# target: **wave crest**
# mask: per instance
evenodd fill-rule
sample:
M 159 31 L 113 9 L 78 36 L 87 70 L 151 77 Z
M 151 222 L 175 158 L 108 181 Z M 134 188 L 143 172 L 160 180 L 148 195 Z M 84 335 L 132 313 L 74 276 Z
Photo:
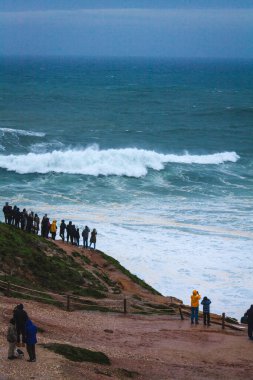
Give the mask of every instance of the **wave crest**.
M 1 131 L 3 136 L 5 133 L 9 133 L 17 135 L 28 136 L 44 137 L 45 135 L 45 133 L 41 132 L 37 132 L 24 130 L 20 129 L 6 128 L 0 128 L 0 133 Z
M 95 176 L 102 175 L 108 176 L 110 175 L 134 177 L 138 178 L 146 175 L 149 168 L 158 171 L 164 169 L 164 164 L 169 163 L 194 164 L 208 165 L 210 164 L 217 165 L 226 162 L 236 162 L 240 157 L 234 152 L 225 152 L 206 155 L 191 155 L 187 153 L 182 155 L 168 154 L 162 154 L 152 151 L 134 148 L 116 149 L 100 150 L 94 146 L 80 150 L 55 150 L 49 153 L 44 153 L 38 154 L 34 153 L 30 153 L 26 155 L 0 155 L 0 167 L 12 171 L 22 174 L 33 173 L 40 173 L 44 174 L 50 172 L 74 174 L 91 175 Z

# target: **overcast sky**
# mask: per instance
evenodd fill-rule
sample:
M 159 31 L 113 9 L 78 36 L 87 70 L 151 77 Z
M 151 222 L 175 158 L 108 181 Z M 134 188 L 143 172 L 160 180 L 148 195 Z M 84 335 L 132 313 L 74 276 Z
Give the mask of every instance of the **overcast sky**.
M 253 0 L 133 0 L 27 0 L 0 0 L 0 55 L 57 55 L 98 56 L 144 56 L 169 57 L 253 58 Z

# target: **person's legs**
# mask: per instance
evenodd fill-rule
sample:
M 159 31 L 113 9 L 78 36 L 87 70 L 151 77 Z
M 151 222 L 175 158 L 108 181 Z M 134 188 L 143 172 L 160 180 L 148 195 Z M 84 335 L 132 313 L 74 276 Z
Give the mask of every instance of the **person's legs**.
M 33 360 L 33 350 L 32 345 L 28 345 L 28 343 L 26 346 L 27 352 L 29 356 L 29 359 L 30 361 Z
M 9 360 L 10 359 L 14 357 L 15 348 L 16 344 L 14 341 L 14 343 L 10 343 L 9 341 L 8 356 Z
M 33 345 L 29 345 L 29 352 L 30 350 L 29 356 L 31 361 L 36 361 L 35 345 L 36 344 L 31 344 Z
M 252 338 L 253 331 L 253 324 L 249 323 L 248 324 L 248 336 L 251 340 L 253 337 Z
M 207 323 L 207 313 L 204 312 L 203 315 L 204 325 L 208 324 Z
M 20 340 L 21 330 L 20 326 L 16 325 L 17 337 L 17 346 L 20 346 Z
M 210 313 L 207 313 L 207 323 L 209 327 L 210 325 Z
M 25 333 L 26 335 L 25 330 L 25 326 L 22 326 L 20 329 L 22 337 L 22 345 L 24 348 L 26 339 Z
M 196 308 L 192 307 L 191 308 L 191 322 L 193 325 L 194 321 L 194 316 L 195 312 L 194 309 Z
M 198 324 L 198 307 L 196 307 L 195 310 L 195 323 Z

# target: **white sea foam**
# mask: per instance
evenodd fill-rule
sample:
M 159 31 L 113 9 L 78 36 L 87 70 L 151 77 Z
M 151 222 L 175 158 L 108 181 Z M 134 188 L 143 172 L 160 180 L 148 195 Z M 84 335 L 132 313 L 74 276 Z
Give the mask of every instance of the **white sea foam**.
M 26 155 L 0 155 L 0 167 L 12 171 L 22 174 L 31 173 L 44 173 L 53 172 L 75 174 L 91 175 L 95 176 L 102 175 L 112 175 L 134 177 L 138 178 L 146 175 L 149 169 L 160 171 L 164 169 L 164 165 L 169 163 L 192 164 L 211 165 L 209 164 L 217 165 L 226 162 L 236 162 L 240 157 L 234 152 L 225 152 L 206 155 L 191 155 L 187 153 L 182 155 L 168 154 L 161 154 L 154 151 L 150 151 L 134 148 L 116 149 L 100 150 L 95 146 L 80 150 L 55 150 L 49 153 L 30 153 Z
M 27 136 L 45 137 L 45 133 L 41 132 L 37 132 L 25 130 L 20 129 L 6 128 L 0 128 L 0 133 L 1 131 L 3 135 L 7 133 L 18 135 Z

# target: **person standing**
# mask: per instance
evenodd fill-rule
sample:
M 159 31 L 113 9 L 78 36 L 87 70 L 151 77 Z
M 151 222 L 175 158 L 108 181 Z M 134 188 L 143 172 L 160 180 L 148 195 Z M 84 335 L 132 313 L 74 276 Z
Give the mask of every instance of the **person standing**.
M 199 301 L 201 298 L 201 297 L 197 290 L 193 290 L 191 297 L 191 324 L 194 324 L 194 320 L 196 325 L 197 324 L 199 323 L 198 320 L 199 302 Z
M 203 306 L 203 315 L 204 325 L 206 325 L 210 326 L 210 308 L 211 300 L 209 299 L 205 296 L 201 302 L 201 303 Z
M 94 251 L 96 248 L 96 240 L 97 232 L 95 228 L 94 228 L 91 233 L 90 242 L 90 249 L 92 244 L 94 245 Z
M 9 210 L 9 206 L 8 202 L 6 202 L 3 208 L 3 211 L 6 225 L 8 222 L 8 216 Z
M 61 237 L 63 242 L 64 242 L 65 236 L 65 231 L 67 227 L 64 220 L 62 220 L 60 226 L 60 237 Z
M 25 325 L 28 318 L 28 316 L 25 310 L 24 309 L 23 304 L 20 304 L 16 306 L 13 313 L 13 317 L 15 321 L 17 333 L 17 346 L 19 347 L 22 345 L 24 348 L 25 344 Z M 20 340 L 20 336 L 22 336 L 22 344 L 21 344 Z
M 57 228 L 57 224 L 56 226 L 57 221 L 55 220 L 54 219 L 50 227 L 50 232 L 53 240 L 55 240 Z
M 47 237 L 46 234 L 47 236 L 47 231 L 48 227 L 49 219 L 47 216 L 47 214 L 45 214 L 42 219 L 41 226 L 41 236 L 45 238 Z
M 82 232 L 83 242 L 83 246 L 84 248 L 88 248 L 88 239 L 90 230 L 88 226 L 85 226 L 84 230 Z
M 248 311 L 244 314 L 247 315 L 248 319 L 248 335 L 249 339 L 253 340 L 253 305 L 251 305 L 251 307 L 247 310 Z
M 13 317 L 12 319 L 10 319 L 8 328 L 7 333 L 7 340 L 9 344 L 8 351 L 8 359 L 11 360 L 16 359 L 16 356 L 14 355 L 16 346 L 17 338 L 17 333 L 15 325 L 15 321 Z
M 77 228 L 75 232 L 75 242 L 77 246 L 79 246 L 80 236 L 79 228 Z
M 36 214 L 38 213 L 35 213 L 34 222 L 34 233 L 38 235 L 40 223 L 40 219 L 38 215 Z
M 36 358 L 35 345 L 37 342 L 36 333 L 37 335 L 37 328 L 29 318 L 28 318 L 25 325 L 26 339 L 26 347 L 29 357 L 28 363 L 29 362 L 36 362 Z
M 67 242 L 68 244 L 71 236 L 72 228 L 72 221 L 69 221 L 69 222 L 66 228 L 67 232 Z
M 26 230 L 27 220 L 28 215 L 26 209 L 23 209 L 22 213 L 21 214 L 21 228 L 22 230 Z

